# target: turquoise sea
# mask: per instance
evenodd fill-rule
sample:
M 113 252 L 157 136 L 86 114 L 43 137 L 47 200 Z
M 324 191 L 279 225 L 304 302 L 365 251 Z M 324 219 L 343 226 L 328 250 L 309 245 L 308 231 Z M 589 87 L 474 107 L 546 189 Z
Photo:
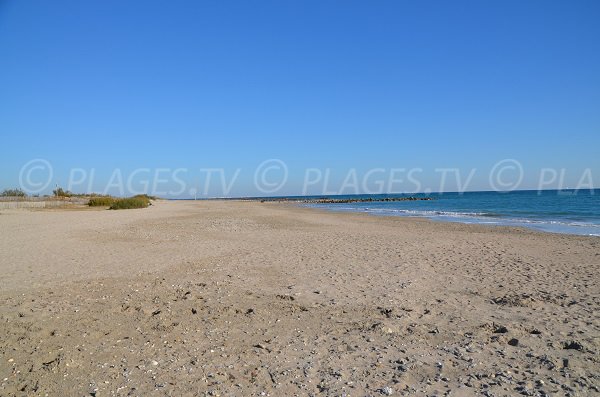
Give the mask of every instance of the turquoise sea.
M 418 194 L 365 195 L 361 196 L 331 196 L 337 198 L 377 198 L 410 196 L 421 197 L 431 197 L 433 201 L 368 202 L 341 204 L 312 204 L 308 206 L 337 211 L 366 212 L 374 215 L 424 217 L 438 221 L 450 221 L 455 222 L 526 227 L 547 232 L 600 236 L 600 189 L 589 190 L 554 190 L 532 191 L 448 193 Z

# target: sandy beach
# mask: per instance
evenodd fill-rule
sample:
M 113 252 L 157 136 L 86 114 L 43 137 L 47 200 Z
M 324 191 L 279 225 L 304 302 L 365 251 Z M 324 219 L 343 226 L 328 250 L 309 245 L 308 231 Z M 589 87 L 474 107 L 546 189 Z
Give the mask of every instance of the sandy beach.
M 0 210 L 0 396 L 311 396 L 443 395 L 462 396 L 573 396 L 600 395 L 600 239 L 515 229 L 321 211 L 277 203 L 230 201 L 159 201 L 148 209 L 115 211 L 82 209 Z

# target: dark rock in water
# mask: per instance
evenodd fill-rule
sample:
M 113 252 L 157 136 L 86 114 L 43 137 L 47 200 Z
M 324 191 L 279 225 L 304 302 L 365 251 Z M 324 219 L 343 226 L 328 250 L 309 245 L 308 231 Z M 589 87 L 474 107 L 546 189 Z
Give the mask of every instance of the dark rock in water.
M 434 199 L 430 197 L 418 197 L 411 196 L 407 197 L 399 197 L 377 198 L 368 197 L 370 198 L 331 198 L 325 197 L 312 199 L 292 198 L 276 198 L 260 199 L 261 203 L 268 202 L 293 202 L 309 204 L 344 204 L 351 203 L 374 202 L 388 202 L 411 201 L 430 201 Z
M 513 338 L 508 341 L 508 343 L 509 345 L 514 346 L 518 346 L 519 344 L 519 340 L 515 338 Z

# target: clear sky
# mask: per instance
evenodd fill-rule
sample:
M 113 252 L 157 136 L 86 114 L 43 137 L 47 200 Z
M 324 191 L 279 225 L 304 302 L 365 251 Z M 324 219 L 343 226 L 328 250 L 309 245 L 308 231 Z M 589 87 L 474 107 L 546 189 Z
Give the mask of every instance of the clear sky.
M 282 159 L 290 171 L 283 194 L 301 193 L 306 168 L 332 169 L 333 179 L 341 180 L 352 167 L 360 174 L 376 166 L 386 169 L 421 167 L 424 184 L 435 180 L 435 168 L 488 169 L 504 158 L 518 159 L 526 171 L 522 188 L 535 187 L 540 168 L 566 169 L 567 184 L 574 185 L 587 168 L 600 183 L 600 1 L 594 1 L 240 1 L 52 1 L 0 0 L 0 188 L 18 186 L 20 168 L 31 159 L 44 159 L 53 165 L 53 183 L 65 183 L 72 168 L 96 169 L 92 189 L 101 189 L 117 167 L 127 174 L 138 168 L 189 168 L 188 179 L 197 179 L 200 168 L 224 168 L 229 176 L 238 168 L 243 170 L 232 195 L 254 194 L 250 184 L 255 167 L 267 159 Z M 477 174 L 469 190 L 486 189 L 487 176 Z

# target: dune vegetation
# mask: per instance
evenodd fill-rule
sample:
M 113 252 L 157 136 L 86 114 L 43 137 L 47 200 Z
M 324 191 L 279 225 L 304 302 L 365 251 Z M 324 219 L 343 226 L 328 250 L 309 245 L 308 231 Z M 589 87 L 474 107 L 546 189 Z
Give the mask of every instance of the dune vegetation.
M 124 209 L 128 209 L 145 208 L 151 205 L 151 200 L 157 199 L 156 197 L 144 194 L 126 198 L 117 198 L 109 196 L 96 197 L 90 198 L 88 205 L 92 207 L 102 206 L 107 207 L 112 210 Z
M 151 205 L 151 201 L 150 196 L 144 195 L 138 195 L 131 197 L 127 198 L 117 199 L 110 205 L 109 209 L 113 210 L 124 209 L 130 209 L 145 208 Z
M 89 200 L 88 204 L 90 207 L 103 206 L 110 206 L 114 203 L 116 199 L 110 196 L 105 196 L 101 197 L 93 197 Z

